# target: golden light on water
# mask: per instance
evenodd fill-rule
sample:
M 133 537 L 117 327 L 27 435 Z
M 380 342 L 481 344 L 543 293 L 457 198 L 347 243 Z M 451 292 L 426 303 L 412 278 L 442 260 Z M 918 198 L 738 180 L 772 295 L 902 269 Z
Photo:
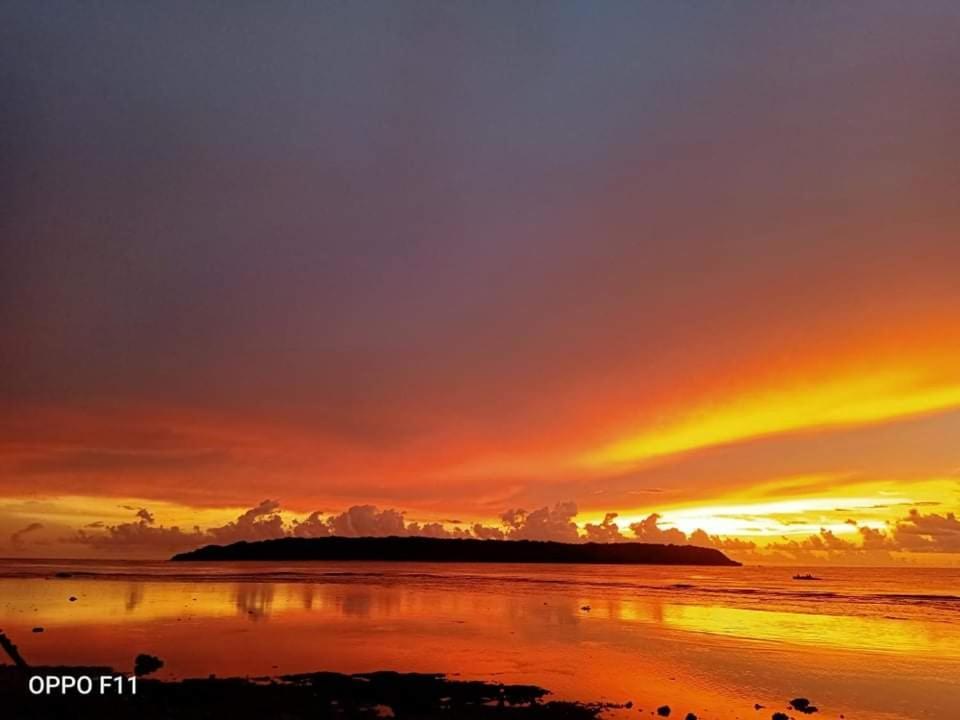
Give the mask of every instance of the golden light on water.
M 692 588 L 715 587 L 707 593 L 672 590 L 674 570 L 618 569 L 612 583 L 640 583 L 635 591 L 616 591 L 598 587 L 592 595 L 576 585 L 571 596 L 560 583 L 552 590 L 531 594 L 520 587 L 501 593 L 487 593 L 480 587 L 448 589 L 439 575 L 434 585 L 402 581 L 389 584 L 240 582 L 172 579 L 155 581 L 45 580 L 21 581 L 15 604 L 0 608 L 0 618 L 6 631 L 23 638 L 23 652 L 41 661 L 68 652 L 85 652 L 76 639 L 110 636 L 119 647 L 143 641 L 143 628 L 150 628 L 149 641 L 175 657 L 184 655 L 169 643 L 186 641 L 184 634 L 201 626 L 209 637 L 226 638 L 279 631 L 295 656 L 307 658 L 315 637 L 329 645 L 338 637 L 345 641 L 361 627 L 391 627 L 393 645 L 403 646 L 406 633 L 411 647 L 448 632 L 472 638 L 508 635 L 534 653 L 550 638 L 550 628 L 584 628 L 571 634 L 571 641 L 592 627 L 602 634 L 592 640 L 618 644 L 645 627 L 668 632 L 805 646 L 822 652 L 859 650 L 889 654 L 931 653 L 960 661 L 957 628 L 922 614 L 887 617 L 883 614 L 897 611 L 828 604 L 814 608 L 801 592 L 773 606 L 730 591 L 778 589 L 776 574 L 740 576 L 740 570 L 716 571 L 698 580 L 696 571 L 684 571 Z M 249 673 L 243 658 L 224 655 L 217 660 L 226 672 Z M 817 591 L 850 592 L 841 578 L 817 587 Z M 282 662 L 285 651 L 281 646 L 259 661 Z M 37 637 L 28 629 L 42 620 L 46 633 Z M 95 641 L 88 662 L 117 661 L 97 656 Z M 367 646 L 369 658 L 376 658 L 382 650 Z M 76 594 L 77 602 L 68 602 L 67 594 Z M 650 588 L 661 584 L 666 595 Z M 567 577 L 561 568 L 556 579 Z

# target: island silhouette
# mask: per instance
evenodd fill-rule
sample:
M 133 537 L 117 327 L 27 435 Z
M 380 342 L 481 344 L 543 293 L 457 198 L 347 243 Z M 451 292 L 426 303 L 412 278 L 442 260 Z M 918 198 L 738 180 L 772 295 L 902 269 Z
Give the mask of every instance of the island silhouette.
M 320 538 L 302 538 L 290 537 L 250 542 L 242 541 L 227 545 L 208 545 L 173 556 L 172 561 L 335 561 L 339 560 L 401 562 L 631 564 L 737 566 L 741 565 L 716 549 L 687 545 L 659 544 L 633 542 L 611 543 L 564 543 L 552 541 L 456 539 L 418 537 L 367 537 L 353 538 L 333 536 Z

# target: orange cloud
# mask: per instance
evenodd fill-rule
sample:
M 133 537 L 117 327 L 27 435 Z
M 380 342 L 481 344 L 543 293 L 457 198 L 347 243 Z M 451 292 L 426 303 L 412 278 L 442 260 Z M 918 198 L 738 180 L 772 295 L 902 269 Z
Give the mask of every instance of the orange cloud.
M 864 370 L 856 375 L 784 388 L 752 390 L 720 402 L 688 410 L 680 417 L 589 453 L 583 458 L 589 466 L 632 463 L 717 445 L 784 433 L 826 429 L 875 423 L 960 407 L 960 378 L 939 376 L 921 368 L 907 368 L 898 370 Z

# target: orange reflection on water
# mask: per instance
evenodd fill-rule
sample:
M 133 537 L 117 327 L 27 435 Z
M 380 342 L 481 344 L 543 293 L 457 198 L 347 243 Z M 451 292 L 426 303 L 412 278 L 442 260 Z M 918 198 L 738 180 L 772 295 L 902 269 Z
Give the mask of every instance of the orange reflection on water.
M 453 592 L 399 585 L 388 585 L 251 582 L 135 582 L 78 580 L 68 583 L 33 580 L 18 583 L 15 603 L 6 602 L 2 616 L 5 625 L 26 624 L 40 618 L 47 629 L 75 626 L 101 626 L 107 619 L 112 626 L 220 621 L 245 632 L 247 621 L 302 622 L 326 627 L 348 625 L 353 618 L 382 624 L 402 621 L 405 626 L 445 621 L 454 624 L 511 626 L 511 632 L 536 635 L 537 628 L 578 627 L 589 621 L 604 620 L 619 628 L 637 623 L 666 629 L 747 639 L 813 645 L 841 650 L 861 649 L 889 653 L 933 653 L 942 658 L 960 658 L 960 630 L 957 625 L 939 622 L 920 622 L 888 617 L 799 612 L 763 607 L 741 607 L 666 600 L 660 597 L 617 597 L 578 594 L 568 597 L 552 593 L 542 603 L 526 594 Z
M 806 611 L 743 599 L 723 602 L 615 583 L 607 585 L 584 583 L 557 582 L 558 570 L 543 582 L 526 584 L 519 574 L 510 582 L 472 570 L 471 578 L 414 576 L 330 582 L 247 582 L 173 579 L 144 581 L 73 579 L 0 580 L 0 627 L 17 642 L 28 661 L 35 664 L 90 664 L 129 669 L 136 654 L 146 651 L 165 659 L 164 676 L 255 676 L 319 670 L 354 672 L 381 670 L 458 673 L 467 677 L 538 684 L 570 699 L 627 701 L 649 708 L 667 702 L 704 717 L 734 717 L 758 702 L 769 705 L 804 691 L 823 706 L 858 718 L 909 718 L 921 702 L 939 711 L 960 709 L 960 690 L 947 680 L 960 670 L 960 625 L 933 619 Z M 705 571 L 693 570 L 690 579 L 705 582 Z M 532 568 L 523 572 L 547 574 L 547 570 Z M 628 571 L 603 568 L 613 576 Z

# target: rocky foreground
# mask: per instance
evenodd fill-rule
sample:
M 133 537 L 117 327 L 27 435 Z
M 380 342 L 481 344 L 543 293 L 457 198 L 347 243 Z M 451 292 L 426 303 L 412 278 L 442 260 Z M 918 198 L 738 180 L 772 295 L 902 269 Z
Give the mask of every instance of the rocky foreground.
M 29 666 L 12 641 L 0 631 L 0 648 L 13 663 L 0 666 L 0 717 L 12 720 L 101 720 L 204 720 L 224 718 L 230 720 L 263 720 L 270 718 L 289 720 L 404 718 L 420 720 L 463 718 L 467 720 L 599 720 L 608 709 L 668 718 L 674 713 L 669 704 L 645 710 L 629 701 L 621 704 L 547 700 L 550 691 L 537 686 L 454 679 L 441 674 L 385 671 L 353 674 L 319 672 L 255 678 L 203 678 L 161 681 L 145 677 L 165 666 L 161 659 L 144 653 L 134 658 L 133 673 L 121 673 L 109 667 Z M 787 705 L 791 711 L 808 715 L 819 711 L 807 698 L 796 698 Z M 793 720 L 793 716 L 774 710 L 770 720 Z M 675 715 L 686 720 L 701 720 L 693 712 Z M 753 709 L 763 717 L 764 706 L 756 703 Z
M 76 694 L 31 695 L 25 674 L 14 666 L 0 666 L 0 717 L 21 720 L 71 719 L 76 720 L 130 719 L 141 720 L 207 720 L 212 718 L 234 720 L 353 718 L 449 718 L 514 720 L 533 719 L 594 720 L 607 705 L 543 700 L 549 691 L 538 687 L 450 679 L 438 674 L 380 672 L 352 675 L 324 672 L 256 679 L 236 678 L 191 679 L 167 682 L 138 677 L 136 694 Z M 96 677 L 115 674 L 110 668 L 30 668 L 30 673 Z

